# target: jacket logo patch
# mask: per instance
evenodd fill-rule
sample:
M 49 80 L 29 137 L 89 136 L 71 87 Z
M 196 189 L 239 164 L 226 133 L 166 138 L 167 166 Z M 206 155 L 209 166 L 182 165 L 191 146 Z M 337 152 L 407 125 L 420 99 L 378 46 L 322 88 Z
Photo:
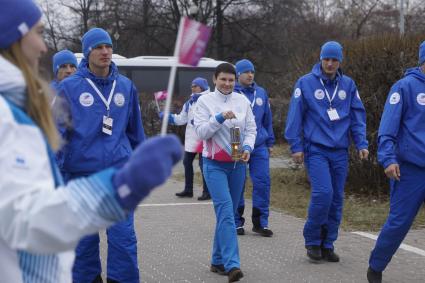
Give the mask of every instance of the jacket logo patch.
M 294 92 L 294 98 L 297 98 L 301 96 L 301 89 L 300 88 L 296 88 Z
M 396 92 L 392 94 L 391 95 L 389 99 L 389 103 L 393 105 L 399 103 L 400 99 L 400 94 Z
M 79 100 L 80 104 L 85 107 L 89 107 L 89 106 L 93 105 L 94 101 L 94 99 L 93 95 L 87 92 L 85 92 L 80 95 Z
M 425 105 L 425 93 L 419 93 L 417 96 L 417 103 L 421 105 Z
M 316 91 L 314 93 L 315 98 L 319 100 L 322 100 L 325 96 L 324 91 L 321 89 L 316 89 Z
M 125 103 L 125 98 L 123 94 L 121 93 L 116 93 L 114 96 L 114 102 L 116 105 L 117 106 L 122 107 Z
M 345 91 L 343 90 L 341 90 L 338 92 L 338 96 L 340 100 L 345 100 L 347 96 Z
M 15 159 L 14 166 L 15 168 L 24 169 L 29 169 L 28 165 L 24 157 L 22 156 L 16 156 Z
M 256 97 L 256 103 L 258 106 L 262 106 L 263 104 L 263 102 L 262 98 L 258 97 L 257 99 Z

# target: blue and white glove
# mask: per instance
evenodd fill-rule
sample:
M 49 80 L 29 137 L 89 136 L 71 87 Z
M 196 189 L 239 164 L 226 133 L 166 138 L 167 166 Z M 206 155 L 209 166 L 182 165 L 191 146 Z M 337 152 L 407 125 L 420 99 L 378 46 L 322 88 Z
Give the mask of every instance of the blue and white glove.
M 173 166 L 182 158 L 183 152 L 183 148 L 178 138 L 174 135 L 168 135 L 164 137 L 154 137 L 147 140 L 141 144 L 135 149 L 127 163 L 114 174 L 112 182 L 117 192 L 117 199 L 123 208 L 129 210 L 134 210 L 137 206 L 152 190 L 165 182 L 171 174 Z

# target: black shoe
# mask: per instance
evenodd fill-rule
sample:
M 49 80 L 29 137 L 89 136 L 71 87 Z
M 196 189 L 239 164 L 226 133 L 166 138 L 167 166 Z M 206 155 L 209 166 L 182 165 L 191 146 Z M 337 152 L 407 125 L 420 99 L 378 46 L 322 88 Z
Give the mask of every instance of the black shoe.
M 322 256 L 321 254 L 322 258 L 323 259 L 329 262 L 339 262 L 340 260 L 339 255 L 335 253 L 333 249 L 327 248 L 322 248 L 321 250 Z
M 381 283 L 382 281 L 382 272 L 380 272 L 373 270 L 370 266 L 367 271 L 367 278 L 369 283 Z
M 252 231 L 260 234 L 261 236 L 266 237 L 272 237 L 273 233 L 271 230 L 266 227 L 263 228 L 259 227 L 254 227 L 253 226 Z
M 227 275 L 227 273 L 226 272 L 223 264 L 217 265 L 211 264 L 210 269 L 211 272 L 218 273 L 220 275 Z
M 234 267 L 236 268 L 232 268 L 228 273 L 228 282 L 232 282 L 239 281 L 243 276 L 243 275 L 242 271 L 238 268 Z
M 204 191 L 200 197 L 198 197 L 199 202 L 200 201 L 206 200 L 210 200 L 211 199 L 211 195 L 210 197 L 209 193 L 205 192 Z
M 318 262 L 322 259 L 322 255 L 320 246 L 306 246 L 307 251 L 307 255 L 312 261 L 313 262 Z
M 175 194 L 176 196 L 184 198 L 182 197 L 185 197 L 192 198 L 193 196 L 193 192 L 189 192 L 184 190 L 183 191 Z
M 245 231 L 243 227 L 239 227 L 236 229 L 237 235 L 245 235 Z

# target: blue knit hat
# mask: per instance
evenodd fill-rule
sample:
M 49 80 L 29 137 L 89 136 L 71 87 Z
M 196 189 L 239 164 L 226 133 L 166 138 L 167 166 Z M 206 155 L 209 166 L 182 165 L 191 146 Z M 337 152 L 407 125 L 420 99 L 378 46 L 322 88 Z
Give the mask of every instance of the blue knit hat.
M 322 45 L 321 50 L 320 56 L 320 60 L 327 59 L 335 59 L 339 61 L 340 62 L 342 62 L 343 58 L 343 48 L 340 43 L 339 43 L 335 41 L 329 41 Z
M 104 29 L 98 28 L 93 28 L 84 34 L 81 40 L 82 41 L 82 45 L 83 53 L 85 58 L 88 59 L 91 50 L 102 44 L 106 44 L 112 46 L 112 41 L 110 36 Z
M 21 0 L 17 1 L 5 0 L 0 0 L 0 48 L 5 49 L 9 47 L 14 43 L 22 38 L 40 19 L 42 15 L 41 11 L 37 5 L 31 0 Z
M 198 77 L 196 78 L 192 81 L 192 85 L 195 85 L 200 87 L 202 91 L 204 91 L 210 88 L 209 87 L 207 80 L 201 77 Z
M 425 63 L 425 41 L 423 41 L 420 46 L 419 49 L 419 65 L 423 65 L 421 64 Z
M 67 64 L 71 64 L 77 67 L 77 60 L 75 56 L 71 51 L 67 50 L 63 50 L 58 52 L 53 56 L 53 72 L 56 77 L 56 75 L 61 65 Z
M 250 71 L 255 72 L 255 70 L 254 66 L 252 62 L 246 59 L 242 59 L 235 64 L 237 76 L 240 76 L 240 74 Z

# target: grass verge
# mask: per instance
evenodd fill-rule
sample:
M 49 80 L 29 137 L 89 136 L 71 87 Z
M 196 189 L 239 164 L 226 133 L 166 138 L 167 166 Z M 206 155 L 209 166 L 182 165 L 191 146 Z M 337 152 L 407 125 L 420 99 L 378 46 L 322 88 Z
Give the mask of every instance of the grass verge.
M 307 215 L 307 210 L 310 197 L 310 186 L 304 169 L 286 169 L 280 168 L 278 169 L 271 169 L 271 181 L 272 185 L 271 194 L 271 207 L 276 210 L 281 211 L 299 218 L 305 219 Z M 341 228 L 347 231 L 379 231 L 387 218 L 389 208 L 388 196 L 381 199 L 375 199 L 370 197 L 351 195 L 349 189 L 346 189 L 343 217 Z M 421 228 L 425 227 L 425 211 L 422 207 L 418 214 L 412 228 Z M 246 198 L 251 199 L 252 185 L 250 181 L 247 181 L 246 194 Z M 201 175 L 197 171 L 194 182 L 199 185 L 201 184 Z M 184 181 L 184 174 L 178 174 L 173 177 L 180 181 Z

